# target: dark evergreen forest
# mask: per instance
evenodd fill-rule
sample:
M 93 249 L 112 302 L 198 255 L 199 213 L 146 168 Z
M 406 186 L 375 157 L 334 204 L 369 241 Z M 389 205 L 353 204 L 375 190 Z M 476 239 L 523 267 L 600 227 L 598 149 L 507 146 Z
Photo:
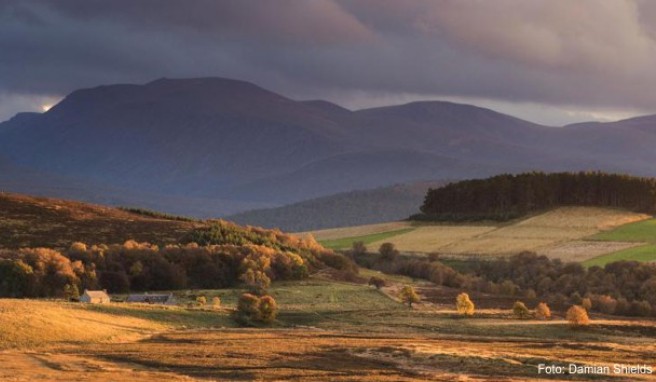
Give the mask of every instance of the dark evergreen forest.
M 656 212 L 656 179 L 598 172 L 554 173 L 533 172 L 515 175 L 505 174 L 483 179 L 461 181 L 428 191 L 421 209 L 422 214 L 414 215 L 411 219 L 422 220 L 509 220 L 533 212 L 560 206 L 576 205 L 620 208 L 636 212 L 651 213 Z

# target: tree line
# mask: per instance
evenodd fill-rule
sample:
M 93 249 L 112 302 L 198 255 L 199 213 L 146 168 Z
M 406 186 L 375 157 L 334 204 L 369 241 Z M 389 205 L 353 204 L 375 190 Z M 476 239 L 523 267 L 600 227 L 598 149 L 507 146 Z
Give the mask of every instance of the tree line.
M 590 305 L 591 309 L 602 313 L 631 316 L 656 316 L 656 264 L 631 261 L 621 261 L 607 264 L 603 267 L 594 266 L 587 269 L 578 263 L 567 263 L 530 252 L 524 252 L 505 259 L 483 260 L 472 260 L 459 271 L 441 262 L 438 255 L 431 255 L 424 257 L 405 256 L 400 254 L 388 243 L 382 245 L 377 254 L 368 252 L 365 246 L 357 242 L 347 254 L 359 265 L 391 274 L 398 274 L 430 281 L 438 285 L 474 292 L 478 292 L 504 296 L 521 297 L 531 300 L 547 301 L 550 305 L 562 308 L 571 305 Z M 375 286 L 377 280 L 369 280 Z
M 226 288 L 240 284 L 259 285 L 266 288 L 272 280 L 291 280 L 307 278 L 310 272 L 327 266 L 347 271 L 353 268 L 353 264 L 343 256 L 323 248 L 312 238 L 299 238 L 281 233 L 280 231 L 238 226 L 221 220 L 211 226 L 193 231 L 184 239 L 184 243 L 161 247 L 147 243 L 139 243 L 131 240 L 121 244 L 106 245 L 100 244 L 88 246 L 78 242 L 63 250 L 43 248 L 27 248 L 12 250 L 0 250 L 0 297 L 63 297 L 72 289 L 105 289 L 114 293 L 125 293 L 131 291 Z
M 656 212 L 656 179 L 598 172 L 558 173 L 531 172 L 517 175 L 505 174 L 483 179 L 461 181 L 428 191 L 423 204 L 420 209 L 422 213 L 411 218 L 419 220 L 508 220 L 532 212 L 560 206 L 575 205 L 621 208 L 636 212 L 651 213 Z

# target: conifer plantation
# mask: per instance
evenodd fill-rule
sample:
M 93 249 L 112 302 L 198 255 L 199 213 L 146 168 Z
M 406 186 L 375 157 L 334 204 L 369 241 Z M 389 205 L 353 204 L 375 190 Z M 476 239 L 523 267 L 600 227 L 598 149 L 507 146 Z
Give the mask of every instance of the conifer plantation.
M 503 221 L 523 216 L 530 213 L 560 206 L 589 206 L 619 208 L 636 212 L 649 213 L 656 213 L 656 179 L 600 172 L 558 173 L 530 172 L 517 175 L 505 174 L 483 179 L 466 180 L 454 183 L 435 189 L 430 189 L 421 208 L 422 213 L 411 218 L 418 220 L 494 220 Z

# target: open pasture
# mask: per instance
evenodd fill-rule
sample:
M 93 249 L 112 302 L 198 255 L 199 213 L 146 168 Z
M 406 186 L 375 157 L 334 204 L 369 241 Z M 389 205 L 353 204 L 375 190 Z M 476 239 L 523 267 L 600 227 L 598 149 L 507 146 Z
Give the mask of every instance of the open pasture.
M 394 243 L 401 251 L 426 253 L 435 252 L 458 255 L 506 255 L 513 254 L 526 250 L 534 251 L 551 255 L 553 247 L 559 248 L 558 257 L 572 256 L 572 260 L 582 260 L 628 247 L 615 245 L 599 246 L 583 246 L 579 244 L 582 239 L 617 226 L 648 218 L 644 215 L 619 210 L 588 207 L 562 207 L 527 219 L 498 226 L 462 225 L 425 225 L 405 234 L 392 237 L 388 241 Z M 382 243 L 381 241 L 372 243 L 372 248 Z M 567 243 L 579 242 L 569 248 Z
M 611 365 L 619 359 L 626 364 L 652 363 L 656 350 L 656 332 L 653 321 L 622 319 L 594 316 L 592 325 L 584 330 L 572 330 L 562 319 L 562 311 L 554 311 L 555 319 L 544 321 L 514 319 L 510 313 L 510 300 L 502 306 L 490 306 L 477 295 L 474 301 L 481 307 L 473 318 L 463 318 L 456 315 L 451 302 L 457 290 L 446 291 L 427 282 L 363 270 L 363 276 L 379 275 L 391 284 L 382 292 L 368 286 L 313 278 L 302 282 L 275 283 L 271 289 L 281 309 L 277 322 L 272 327 L 236 329 L 229 315 L 241 290 L 237 289 L 193 291 L 206 296 L 221 296 L 223 307 L 218 310 L 175 307 L 117 304 L 93 306 L 52 301 L 0 300 L 0 337 L 6 346 L 0 353 L 0 380 L 45 382 L 50 381 L 204 381 L 221 380 L 360 381 L 489 380 L 522 381 L 545 378 L 537 373 L 539 363 Z M 396 301 L 395 290 L 405 284 L 414 284 L 425 300 L 412 310 Z M 568 376 L 566 380 L 656 380 L 656 375 L 640 376 Z M 438 297 L 450 296 L 439 304 Z

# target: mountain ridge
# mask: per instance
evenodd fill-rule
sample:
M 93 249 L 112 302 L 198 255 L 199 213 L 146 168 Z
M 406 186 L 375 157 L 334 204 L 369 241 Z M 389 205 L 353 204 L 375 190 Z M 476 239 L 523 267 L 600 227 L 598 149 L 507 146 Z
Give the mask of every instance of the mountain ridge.
M 628 172 L 638 175 L 656 175 L 651 165 L 656 159 L 656 136 L 649 116 L 601 125 L 594 129 L 574 125 L 558 128 L 540 125 L 478 106 L 442 101 L 425 101 L 352 111 L 331 102 L 321 100 L 297 101 L 245 81 L 211 77 L 190 79 L 160 79 L 141 85 L 126 84 L 108 85 L 74 91 L 46 113 L 23 115 L 0 124 L 0 147 L 6 166 L 79 181 L 80 185 L 110 185 L 127 193 L 161 195 L 174 198 L 224 201 L 226 208 L 215 206 L 212 211 L 220 215 L 238 212 L 227 206 L 233 201 L 238 205 L 254 204 L 276 206 L 358 189 L 367 189 L 421 180 L 483 177 L 505 172 L 601 170 Z M 156 201 L 150 208 L 186 215 L 184 205 L 172 209 L 167 203 Z

